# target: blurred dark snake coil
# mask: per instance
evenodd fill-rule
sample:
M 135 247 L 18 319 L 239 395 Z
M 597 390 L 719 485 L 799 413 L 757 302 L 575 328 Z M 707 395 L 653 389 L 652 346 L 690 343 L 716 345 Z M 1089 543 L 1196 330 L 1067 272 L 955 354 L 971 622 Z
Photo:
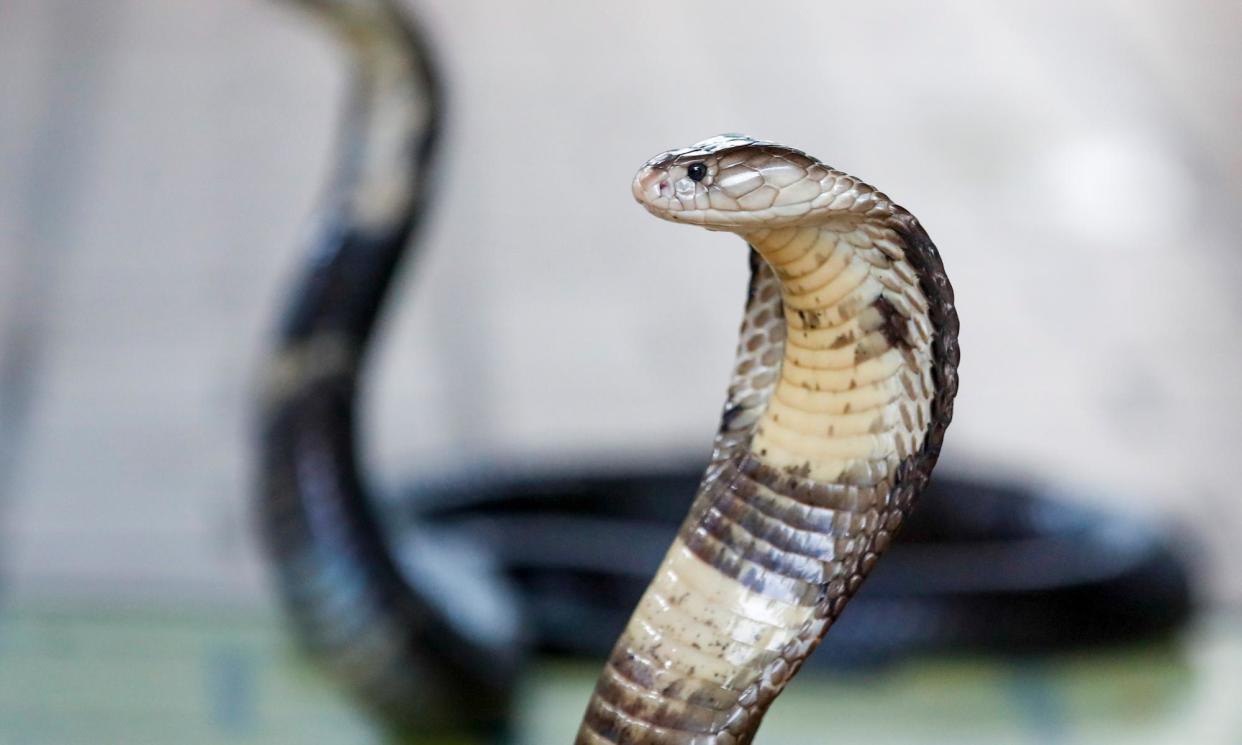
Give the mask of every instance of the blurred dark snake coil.
M 823 637 L 884 550 L 926 483 L 937 459 L 957 388 L 958 326 L 952 291 L 936 249 L 916 219 L 875 189 L 795 149 L 728 134 L 660 155 L 643 166 L 633 184 L 634 197 L 658 218 L 739 234 L 750 246 L 752 274 L 733 376 L 711 461 L 680 531 L 608 660 L 587 708 L 577 743 L 750 743 L 765 711 Z M 313 2 L 354 53 L 354 78 L 328 220 L 317 238 L 320 255 L 284 325 L 265 391 L 262 520 L 287 605 L 309 647 L 387 721 L 430 730 L 462 725 L 493 732 L 503 727 L 510 688 L 521 662 L 520 631 L 495 620 L 511 611 L 502 593 L 489 609 L 452 597 L 490 592 L 487 577 L 447 578 L 406 565 L 390 549 L 360 474 L 354 444 L 358 369 L 391 275 L 423 209 L 440 110 L 438 86 L 413 29 L 392 6 L 378 0 Z

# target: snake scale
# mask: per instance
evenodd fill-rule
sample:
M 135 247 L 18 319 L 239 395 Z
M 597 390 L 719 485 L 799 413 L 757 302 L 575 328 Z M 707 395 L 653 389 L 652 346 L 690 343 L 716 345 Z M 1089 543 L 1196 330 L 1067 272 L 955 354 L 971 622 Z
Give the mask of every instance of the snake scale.
M 931 474 L 952 415 L 959 355 L 954 297 L 937 250 L 918 221 L 880 191 L 791 147 L 727 134 L 656 156 L 640 170 L 631 187 L 638 202 L 662 219 L 738 234 L 750 247 L 751 277 L 733 376 L 709 466 L 683 526 L 603 669 L 575 742 L 697 745 L 750 743 L 768 707 L 823 637 L 885 549 Z M 318 260 L 281 332 L 281 344 L 269 367 L 264 403 L 261 518 L 283 595 L 304 641 L 361 698 L 398 727 L 499 729 L 507 713 L 508 693 L 521 662 L 519 631 L 475 622 L 395 558 L 358 469 L 353 439 L 359 367 L 390 277 L 422 212 L 439 113 L 439 87 L 414 27 L 386 0 L 305 0 L 340 31 L 356 64 L 329 221 L 317 240 Z

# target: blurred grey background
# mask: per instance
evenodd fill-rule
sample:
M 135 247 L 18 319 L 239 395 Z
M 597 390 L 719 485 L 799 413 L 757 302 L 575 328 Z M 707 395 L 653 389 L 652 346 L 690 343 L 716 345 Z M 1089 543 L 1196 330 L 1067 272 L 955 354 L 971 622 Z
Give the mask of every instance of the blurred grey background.
M 704 454 L 729 372 L 746 268 L 738 241 L 657 223 L 631 203 L 629 177 L 650 154 L 725 130 L 793 143 L 878 185 L 921 217 L 939 244 L 958 290 L 963 324 L 962 390 L 946 455 L 948 466 L 1000 469 L 1083 487 L 1097 498 L 1170 516 L 1203 540 L 1215 598 L 1242 600 L 1239 482 L 1242 251 L 1241 6 L 1223 2 L 819 3 L 499 3 L 424 1 L 418 10 L 436 40 L 452 98 L 446 158 L 424 254 L 409 267 L 377 361 L 367 423 L 373 467 L 390 481 L 478 459 L 624 465 Z M 336 49 L 318 26 L 289 7 L 253 0 L 215 2 L 9 0 L 0 11 L 0 426 L 4 572 L 22 593 L 154 594 L 255 604 L 266 597 L 248 526 L 249 417 L 257 367 L 328 167 L 344 75 Z
M 631 466 L 705 456 L 727 381 L 747 268 L 737 240 L 659 223 L 632 204 L 628 180 L 649 155 L 728 130 L 790 143 L 877 185 L 920 217 L 940 247 L 957 290 L 963 325 L 962 387 L 944 466 L 1015 474 L 1079 488 L 1087 499 L 1164 516 L 1197 541 L 1209 599 L 1220 608 L 1242 603 L 1242 457 L 1242 349 L 1238 341 L 1242 279 L 1242 5 L 1217 2 L 678 2 L 641 0 L 619 4 L 424 0 L 417 5 L 444 67 L 451 107 L 441 185 L 421 256 L 409 266 L 374 365 L 366 425 L 369 464 L 386 484 L 474 463 Z M 0 10 L 0 562 L 10 597 L 243 608 L 270 604 L 250 524 L 252 407 L 257 369 L 327 172 L 345 75 L 336 49 L 316 24 L 290 8 L 262 1 L 9 0 Z
M 1060 483 L 1084 500 L 1153 515 L 1185 532 L 1212 612 L 1183 655 L 1152 647 L 1132 657 L 1011 667 L 924 667 L 828 688 L 796 687 L 764 733 L 787 745 L 814 741 L 823 716 L 866 724 L 900 709 L 886 737 L 868 730 L 868 741 L 963 743 L 1237 743 L 1240 663 L 1242 414 L 1242 244 L 1242 5 L 1211 1 L 834 2 L 634 1 L 617 4 L 421 0 L 416 8 L 433 36 L 450 91 L 450 122 L 434 216 L 401 287 L 371 371 L 365 447 L 370 469 L 387 486 L 472 466 L 635 469 L 705 457 L 727 381 L 745 282 L 744 248 L 733 238 L 661 224 L 633 205 L 627 183 L 648 155 L 726 131 L 788 142 L 880 186 L 929 226 L 955 282 L 963 325 L 963 382 L 943 468 Z M 345 79 L 341 56 L 317 24 L 275 1 L 9 0 L 0 5 L 0 575 L 5 616 L 0 665 L 0 743 L 164 743 L 174 724 L 180 743 L 358 741 L 356 722 L 332 695 L 278 669 L 279 634 L 251 523 L 253 396 L 275 317 L 292 282 L 328 166 Z M 578 717 L 595 669 L 538 674 L 523 700 L 530 745 L 564 740 Z

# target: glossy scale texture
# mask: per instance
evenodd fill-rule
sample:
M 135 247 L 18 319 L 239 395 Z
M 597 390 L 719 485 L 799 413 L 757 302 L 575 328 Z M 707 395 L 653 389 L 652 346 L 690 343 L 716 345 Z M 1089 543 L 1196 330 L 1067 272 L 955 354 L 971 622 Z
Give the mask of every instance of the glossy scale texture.
M 580 743 L 737 744 L 751 742 L 765 711 L 822 638 L 891 540 L 936 463 L 957 387 L 958 325 L 952 292 L 936 249 L 916 219 L 873 188 L 792 148 L 729 134 L 655 157 L 635 177 L 633 190 L 638 201 L 659 217 L 739 234 L 752 246 L 752 277 L 734 374 L 712 460 L 682 528 L 604 668 L 576 739 Z

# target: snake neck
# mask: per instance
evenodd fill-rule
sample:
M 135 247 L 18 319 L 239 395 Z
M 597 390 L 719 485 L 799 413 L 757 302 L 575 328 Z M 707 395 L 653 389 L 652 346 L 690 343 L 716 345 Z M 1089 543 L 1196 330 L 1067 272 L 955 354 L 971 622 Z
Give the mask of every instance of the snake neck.
M 587 712 L 577 743 L 750 743 L 765 710 L 839 614 L 890 541 L 918 484 L 902 477 L 920 457 L 930 423 L 932 337 L 927 300 L 899 223 L 847 219 L 818 226 L 761 231 L 745 235 L 757 255 L 739 342 L 739 354 L 712 465 L 680 531 L 612 655 Z
M 927 314 L 928 305 L 894 228 L 877 221 L 842 220 L 821 225 L 760 231 L 746 236 L 759 255 L 771 266 L 779 283 L 785 328 L 779 378 L 753 429 L 748 453 L 767 467 L 814 482 L 874 487 L 891 478 L 898 465 L 922 447 L 933 389 L 929 373 L 932 327 Z

